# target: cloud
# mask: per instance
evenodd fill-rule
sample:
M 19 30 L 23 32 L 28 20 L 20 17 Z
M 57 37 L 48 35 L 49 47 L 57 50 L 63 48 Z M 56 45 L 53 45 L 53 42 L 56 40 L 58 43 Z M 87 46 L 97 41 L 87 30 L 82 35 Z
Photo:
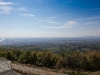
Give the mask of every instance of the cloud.
M 45 17 L 48 19 L 53 19 L 58 17 L 68 15 L 72 13 L 64 13 L 62 14 L 57 15 L 50 17 Z
M 60 29 L 69 28 L 72 26 L 67 26 L 63 25 L 61 26 L 47 26 L 49 27 L 45 26 L 41 26 L 44 28 L 56 29 Z
M 100 20 L 100 16 L 96 16 L 94 17 L 90 17 L 86 19 L 88 20 Z
M 65 24 L 58 26 L 42 26 L 43 28 L 47 28 L 60 29 L 69 28 L 74 27 L 72 26 L 78 23 L 74 21 L 68 21 L 66 22 L 65 23 Z
M 50 17 L 45 17 L 48 19 L 53 19 L 60 16 L 63 16 L 71 14 L 72 13 L 65 13 L 57 15 Z
M 0 1 L 0 14 L 9 14 L 13 11 L 26 11 L 28 10 L 24 7 L 16 7 L 15 9 L 14 5 L 16 5 L 16 4 L 12 2 L 8 2 Z M 31 14 L 31 16 L 32 16 L 32 15 Z
M 18 14 L 25 17 L 34 17 L 36 15 L 30 14 Z
M 96 22 L 91 22 L 91 21 L 84 24 L 89 25 L 94 25 L 99 23 Z
M 9 14 L 11 12 L 12 8 L 13 7 L 8 6 L 10 7 L 6 6 L 0 6 L 0 14 Z
M 24 7 L 21 7 L 17 9 L 20 11 L 26 11 L 28 10 Z
M 0 2 L 0 6 L 12 5 L 14 3 L 12 2 Z
M 52 19 L 56 17 L 54 17 L 47 17 L 45 18 Z
M 64 24 L 67 25 L 74 25 L 78 22 L 72 21 L 68 21 Z
M 49 20 L 46 20 L 45 22 L 53 24 L 57 24 L 57 22 Z
M 0 14 L 9 14 L 13 8 L 12 7 L 11 5 L 15 3 L 11 2 L 6 2 L 0 1 Z
M 84 11 L 91 11 L 94 10 L 92 11 L 96 10 L 100 10 L 100 8 L 92 8 L 94 9 L 89 9 Z

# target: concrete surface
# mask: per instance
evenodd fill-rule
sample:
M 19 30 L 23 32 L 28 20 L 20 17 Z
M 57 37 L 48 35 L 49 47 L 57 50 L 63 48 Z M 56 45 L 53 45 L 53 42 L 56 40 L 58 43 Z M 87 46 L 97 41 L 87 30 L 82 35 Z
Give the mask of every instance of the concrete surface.
M 10 69 L 12 69 L 11 66 L 11 61 L 1 58 L 0 59 L 0 75 L 22 75 L 12 70 Z
M 12 70 L 8 70 L 1 72 L 0 75 L 13 75 L 12 72 Z

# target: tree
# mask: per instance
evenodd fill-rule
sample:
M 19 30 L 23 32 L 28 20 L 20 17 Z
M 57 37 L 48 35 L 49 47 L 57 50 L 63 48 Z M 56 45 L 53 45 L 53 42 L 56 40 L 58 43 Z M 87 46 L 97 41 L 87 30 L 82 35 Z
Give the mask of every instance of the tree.
M 7 54 L 6 58 L 9 60 L 14 61 L 18 60 L 17 59 L 17 58 L 13 53 L 8 51 Z
M 38 59 L 38 52 L 37 51 L 33 51 L 30 56 L 29 59 L 30 57 L 30 64 L 32 64 L 36 65 L 36 63 Z
M 18 62 L 25 64 L 29 64 L 30 62 L 30 56 L 31 52 L 29 51 L 27 51 L 23 53 L 19 58 Z

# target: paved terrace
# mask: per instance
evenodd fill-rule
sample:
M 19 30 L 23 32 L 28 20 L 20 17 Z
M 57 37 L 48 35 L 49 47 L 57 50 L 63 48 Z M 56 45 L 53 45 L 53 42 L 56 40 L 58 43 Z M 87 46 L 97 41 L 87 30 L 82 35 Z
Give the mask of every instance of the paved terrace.
M 11 70 L 11 61 L 1 58 L 0 59 L 0 75 L 22 75 L 20 74 L 19 74 Z

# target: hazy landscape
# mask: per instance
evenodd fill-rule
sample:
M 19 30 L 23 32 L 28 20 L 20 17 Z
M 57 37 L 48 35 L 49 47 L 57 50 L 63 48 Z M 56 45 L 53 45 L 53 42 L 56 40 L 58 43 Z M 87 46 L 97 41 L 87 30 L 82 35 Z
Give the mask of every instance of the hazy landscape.
M 5 64 L 1 63 L 4 62 L 1 60 L 9 60 L 9 62 L 11 61 L 10 69 L 11 68 L 9 73 L 16 72 L 21 74 L 24 75 L 100 75 L 100 1 L 98 0 L 0 0 L 0 60 L 1 64 L 0 62 L 0 68 L 3 73 L 0 72 L 0 74 L 3 74 L 4 72 L 3 68 L 8 67 L 5 61 Z M 9 69 L 7 69 L 6 73 L 7 75 L 8 70 Z
M 67 75 L 90 75 L 93 73 L 91 72 L 99 71 L 100 67 L 99 65 L 100 53 L 100 37 L 79 37 L 77 38 L 1 38 L 0 41 L 0 57 L 5 58 L 12 61 L 12 69 L 24 75 L 28 74 L 29 75 L 33 73 L 42 75 L 43 74 L 56 75 L 54 74 L 61 75 L 60 73 Z M 30 65 L 33 65 L 33 67 L 30 67 Z M 89 73 L 87 72 L 92 71 Z M 92 74 L 95 75 L 96 73 Z M 57 71 L 57 73 L 54 72 Z M 23 64 L 23 68 L 22 66 Z M 51 70 L 48 70 L 49 69 Z
M 78 50 L 82 52 L 96 51 L 94 50 L 99 51 L 100 49 L 100 37 L 80 37 L 76 38 L 6 38 L 0 39 L 0 45 L 2 49 L 2 47 L 9 50 L 19 49 L 17 50 L 24 50 L 22 51 L 27 50 L 33 50 L 40 51 L 44 51 L 46 50 L 54 53 L 67 52 L 73 52 Z

